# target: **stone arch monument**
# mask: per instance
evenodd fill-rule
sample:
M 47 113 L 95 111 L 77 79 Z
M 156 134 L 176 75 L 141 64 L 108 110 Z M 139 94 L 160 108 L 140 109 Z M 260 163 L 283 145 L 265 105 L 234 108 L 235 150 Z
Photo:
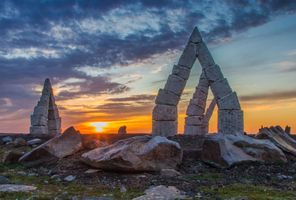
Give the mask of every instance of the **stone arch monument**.
M 218 132 L 221 133 L 230 134 L 243 133 L 244 128 L 243 115 L 238 98 L 235 92 L 233 92 L 227 80 L 223 75 L 219 66 L 214 61 L 204 41 L 203 41 L 199 30 L 195 27 L 183 52 L 179 60 L 177 65 L 174 65 L 172 72 L 169 76 L 165 85 L 164 89 L 160 89 L 155 100 L 156 105 L 153 110 L 152 117 L 152 135 L 172 136 L 177 134 L 178 118 L 177 106 L 190 74 L 191 69 L 196 59 L 201 63 L 202 71 L 198 85 L 189 104 L 186 112 L 187 116 L 185 120 L 185 134 L 198 135 L 202 135 L 208 133 L 208 123 L 216 103 L 218 107 Z M 214 99 L 205 114 L 206 103 L 209 87 L 214 95 Z

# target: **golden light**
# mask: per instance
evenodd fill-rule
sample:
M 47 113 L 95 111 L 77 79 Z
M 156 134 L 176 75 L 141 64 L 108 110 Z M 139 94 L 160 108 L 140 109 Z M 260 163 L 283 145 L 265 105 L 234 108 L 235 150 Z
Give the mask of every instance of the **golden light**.
M 104 128 L 105 127 L 109 124 L 106 122 L 92 122 L 91 125 L 94 126 L 97 132 L 102 132 Z

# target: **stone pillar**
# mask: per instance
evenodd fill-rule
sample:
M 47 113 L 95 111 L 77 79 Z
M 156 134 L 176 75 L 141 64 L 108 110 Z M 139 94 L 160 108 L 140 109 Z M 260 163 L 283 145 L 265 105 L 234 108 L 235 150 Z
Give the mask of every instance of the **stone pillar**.
M 51 84 L 49 79 L 45 79 L 44 85 L 40 99 L 37 104 L 32 115 L 31 116 L 31 122 L 30 133 L 33 134 L 45 134 L 56 135 L 61 133 L 61 119 L 59 115 L 58 109 L 55 103 L 55 101 Z
M 194 29 L 184 50 L 179 60 L 177 65 L 174 65 L 172 72 L 169 76 L 164 88 L 159 90 L 155 102 L 156 104 L 153 110 L 152 117 L 152 135 L 171 136 L 176 135 L 178 126 L 178 120 L 177 106 L 190 74 L 191 69 L 196 59 L 196 44 L 201 38 L 197 30 L 198 29 Z
M 186 111 L 187 118 L 186 116 L 185 121 L 184 134 L 189 135 L 205 135 L 208 131 L 208 126 L 206 121 L 205 120 L 205 114 L 204 116 L 206 106 L 207 96 L 208 98 L 209 83 L 207 79 L 204 74 L 205 73 L 202 73 L 199 80 L 198 86 L 197 86 L 192 98 L 190 101 Z
M 229 134 L 234 134 L 239 133 L 243 134 L 244 127 L 243 126 L 243 112 L 241 109 L 236 93 L 232 91 L 232 90 L 228 82 L 224 77 L 219 66 L 215 64 L 215 63 L 206 45 L 202 40 L 197 45 L 197 56 L 205 74 L 205 77 L 209 80 L 210 87 L 217 102 L 218 108 L 219 109 L 218 114 L 218 131 L 222 133 Z

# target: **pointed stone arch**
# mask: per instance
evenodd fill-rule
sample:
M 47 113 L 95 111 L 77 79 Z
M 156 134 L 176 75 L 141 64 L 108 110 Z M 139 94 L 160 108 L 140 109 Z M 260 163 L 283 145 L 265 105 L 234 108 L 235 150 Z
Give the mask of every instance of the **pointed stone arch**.
M 202 104 L 200 111 L 195 111 L 193 117 L 188 116 L 186 119 L 185 131 L 186 133 L 186 125 L 188 130 L 192 128 L 188 122 L 197 123 L 198 117 L 199 116 L 205 117 L 204 112 L 205 108 L 204 101 L 207 97 L 208 89 L 210 88 L 214 96 L 215 102 L 209 110 L 213 110 L 216 102 L 218 106 L 218 132 L 228 134 L 243 133 L 244 128 L 243 121 L 243 112 L 241 109 L 239 101 L 235 92 L 233 92 L 227 80 L 223 75 L 219 66 L 215 64 L 213 59 L 196 26 L 195 27 L 183 52 L 176 66 L 175 64 L 172 71 L 168 78 L 164 88 L 159 90 L 155 102 L 156 104 L 153 110 L 152 117 L 152 135 L 172 136 L 177 134 L 178 121 L 177 120 L 177 106 L 190 74 L 191 69 L 197 58 L 202 68 L 202 75 L 198 86 L 196 90 L 196 93 L 201 95 L 191 99 L 187 111 L 199 102 Z M 194 134 L 196 130 L 187 131 L 187 133 Z M 199 128 L 203 127 L 196 124 Z M 204 128 L 205 131 L 208 128 Z
M 61 133 L 61 118 L 59 117 L 59 113 L 56 103 L 55 105 L 55 100 L 51 84 L 49 79 L 46 79 L 44 83 L 44 84 L 41 97 L 34 109 L 34 111 L 32 115 L 31 116 L 31 122 L 30 133 L 33 134 L 43 134 L 56 135 Z

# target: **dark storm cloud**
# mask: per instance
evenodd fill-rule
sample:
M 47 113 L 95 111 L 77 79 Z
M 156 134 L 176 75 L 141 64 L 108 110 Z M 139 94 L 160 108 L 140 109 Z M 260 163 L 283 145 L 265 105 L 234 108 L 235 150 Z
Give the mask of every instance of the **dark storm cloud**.
M 155 54 L 182 48 L 194 26 L 203 24 L 201 31 L 208 43 L 216 43 L 222 39 L 231 37 L 236 33 L 267 22 L 273 17 L 281 14 L 294 13 L 296 9 L 295 1 L 276 0 L 246 1 L 236 1 L 232 0 L 224 1 L 189 1 L 150 0 L 132 1 L 128 0 L 76 1 L 58 0 L 44 1 L 26 0 L 0 1 L 0 32 L 1 36 L 0 45 L 0 98 L 9 98 L 16 105 L 31 105 L 30 100 L 38 98 L 32 89 L 34 85 L 40 84 L 47 77 L 52 78 L 55 84 L 72 77 L 86 79 L 86 82 L 78 83 L 82 90 L 76 92 L 70 91 L 61 92 L 57 98 L 63 99 L 77 97 L 81 95 L 109 93 L 120 93 L 129 90 L 127 86 L 114 82 L 109 77 L 89 77 L 74 69 L 85 66 L 94 66 L 105 68 L 117 65 L 125 65 L 148 58 Z M 214 4 L 221 5 L 218 10 Z
M 264 100 L 270 101 L 274 101 L 290 99 L 295 99 L 296 97 L 296 91 L 294 90 L 290 91 L 276 92 L 271 93 L 248 95 L 244 96 L 240 96 L 240 100 L 245 102 L 256 101 L 266 101 Z

